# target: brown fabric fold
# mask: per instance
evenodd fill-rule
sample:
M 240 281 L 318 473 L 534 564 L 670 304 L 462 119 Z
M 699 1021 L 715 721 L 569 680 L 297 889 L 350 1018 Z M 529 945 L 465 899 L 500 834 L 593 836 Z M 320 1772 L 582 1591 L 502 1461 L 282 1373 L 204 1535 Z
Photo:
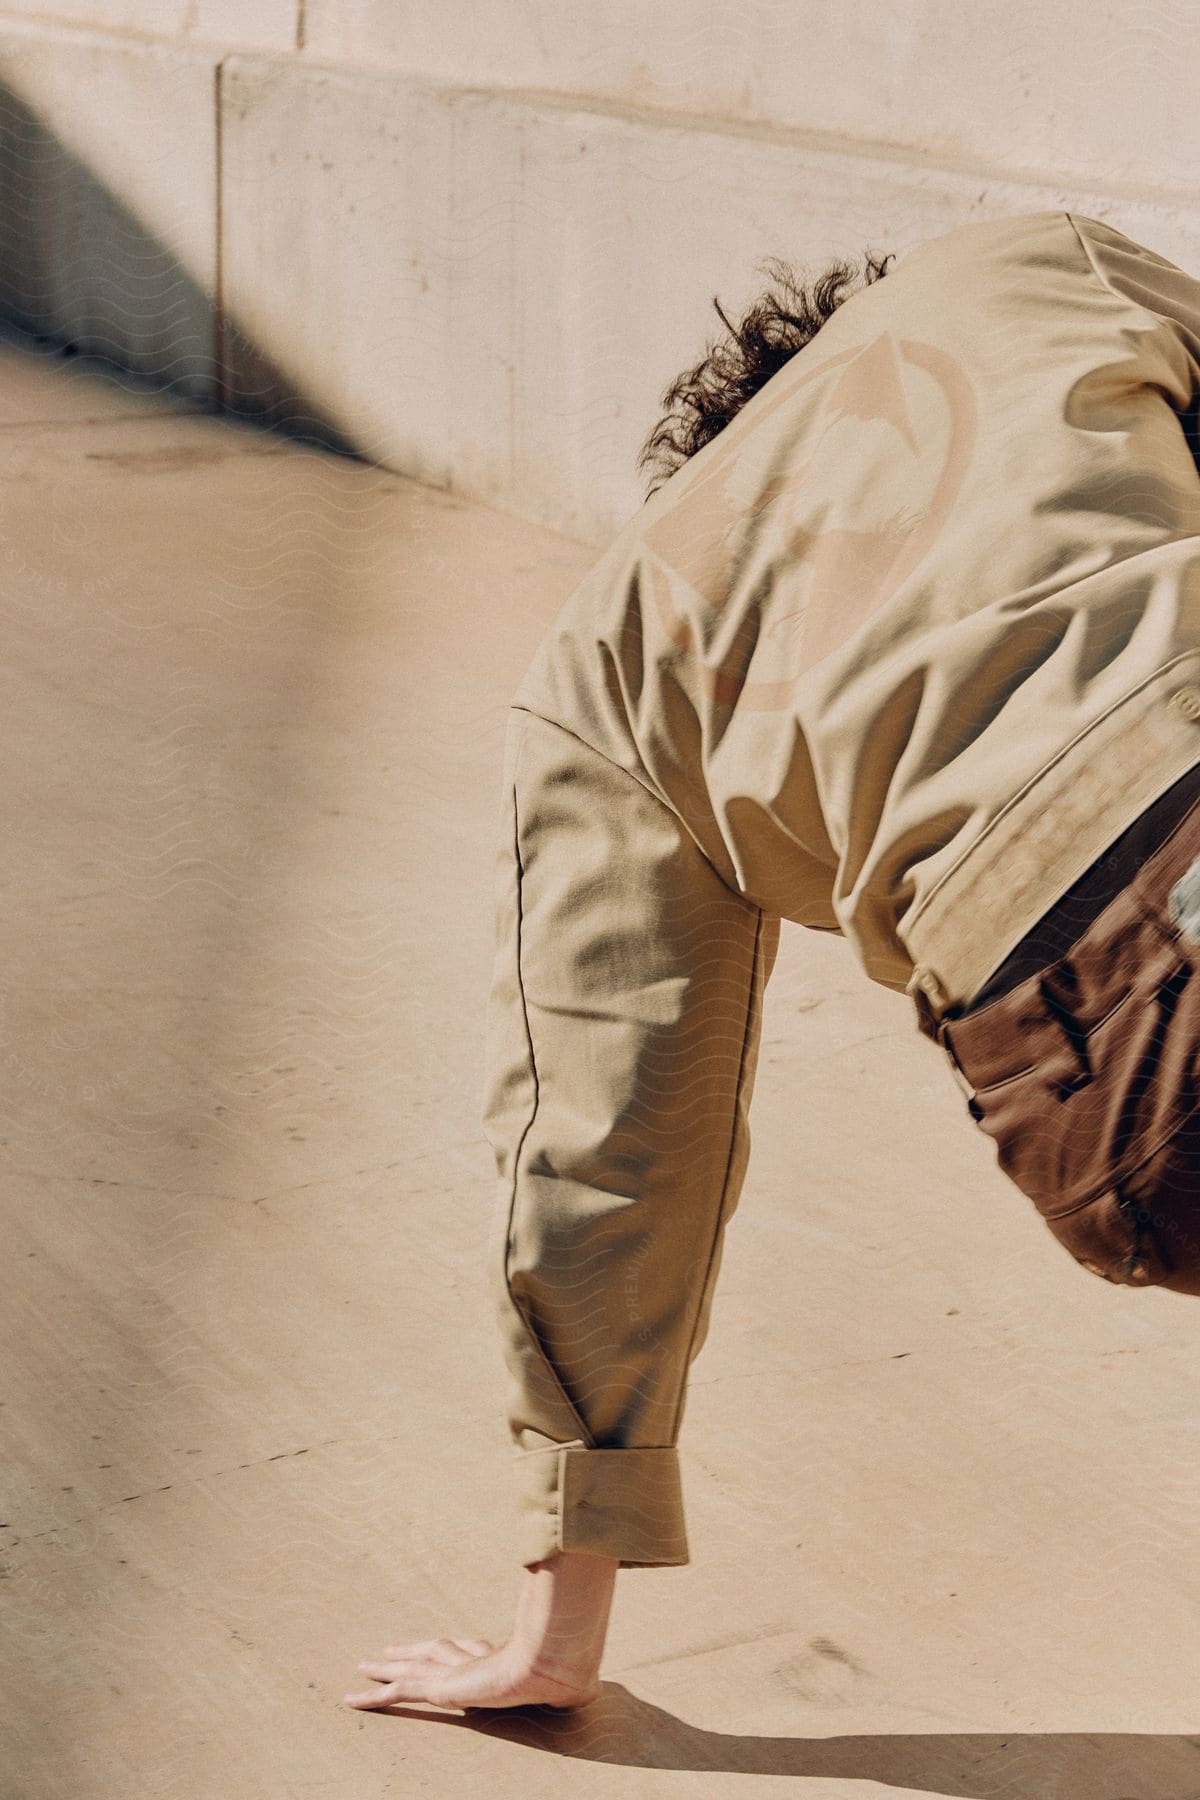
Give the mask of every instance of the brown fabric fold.
M 1200 865 L 1200 771 L 1195 770 L 1165 793 L 1088 871 L 1015 948 L 973 1004 L 938 1021 L 932 1030 L 966 1085 L 970 1115 L 995 1144 L 999 1166 L 1037 1207 L 1054 1236 L 1083 1266 L 1116 1282 L 1200 1291 L 1200 940 L 1172 902 L 1172 890 Z

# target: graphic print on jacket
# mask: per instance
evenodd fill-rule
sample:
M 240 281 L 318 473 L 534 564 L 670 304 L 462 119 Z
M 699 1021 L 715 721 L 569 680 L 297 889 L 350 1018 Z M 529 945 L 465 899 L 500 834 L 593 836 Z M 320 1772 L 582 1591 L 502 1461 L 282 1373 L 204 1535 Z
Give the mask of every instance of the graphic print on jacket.
M 775 709 L 790 704 L 798 678 L 851 638 L 919 565 L 951 514 L 975 445 L 978 414 L 970 380 L 956 359 L 936 346 L 883 331 L 861 348 L 850 348 L 776 376 L 760 407 L 726 427 L 706 471 L 644 533 L 647 579 L 665 635 L 683 650 L 694 633 L 693 621 L 673 605 L 671 577 L 682 579 L 715 614 L 724 608 L 747 543 L 746 525 L 771 512 L 775 582 L 786 572 L 790 605 L 776 615 L 764 636 L 778 639 L 791 677 L 749 680 L 734 656 L 702 672 L 709 698 L 716 704 Z M 781 407 L 793 405 L 798 391 L 841 367 L 817 413 L 806 452 L 748 490 L 744 437 Z M 885 463 L 894 456 L 898 493 L 889 496 L 886 475 L 854 491 L 839 480 L 827 525 L 788 524 L 788 499 L 802 496 L 809 511 L 824 467 L 862 459 Z M 887 437 L 882 457 L 857 439 L 865 429 Z

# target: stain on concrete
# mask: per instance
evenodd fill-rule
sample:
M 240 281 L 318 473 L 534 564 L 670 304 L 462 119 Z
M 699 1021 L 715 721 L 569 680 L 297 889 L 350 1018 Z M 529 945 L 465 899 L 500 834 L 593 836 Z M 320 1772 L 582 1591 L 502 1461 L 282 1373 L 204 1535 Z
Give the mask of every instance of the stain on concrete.
M 857 1673 L 866 1673 L 864 1667 L 849 1653 L 829 1638 L 819 1637 L 811 1640 L 811 1650 L 817 1655 L 834 1661 Z
M 156 447 L 144 450 L 98 451 L 85 451 L 85 458 L 110 464 L 125 471 L 141 473 L 164 473 L 185 470 L 226 460 L 230 453 L 229 448 L 193 446 Z
M 835 1703 L 846 1697 L 856 1678 L 869 1675 L 869 1670 L 850 1652 L 828 1637 L 815 1637 L 801 1654 L 777 1666 L 774 1672 L 792 1692 L 811 1702 L 825 1704 Z
M 266 438 L 233 445 L 191 445 L 157 446 L 140 450 L 127 449 L 84 452 L 85 459 L 98 461 L 127 472 L 148 474 L 184 472 L 200 467 L 220 463 L 232 457 L 259 456 L 273 456 L 295 454 L 295 446 Z

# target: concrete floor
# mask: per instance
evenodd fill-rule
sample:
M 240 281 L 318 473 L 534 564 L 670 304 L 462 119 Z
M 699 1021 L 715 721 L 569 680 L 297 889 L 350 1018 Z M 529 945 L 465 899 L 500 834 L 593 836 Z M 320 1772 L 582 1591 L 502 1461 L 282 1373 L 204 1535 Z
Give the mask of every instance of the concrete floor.
M 515 1589 L 500 1362 L 482 1272 L 494 1171 L 479 1124 L 483 1004 L 490 967 L 492 831 L 506 701 L 547 622 L 594 552 L 513 519 L 151 396 L 12 343 L 0 353 L 5 846 L 0 1003 L 5 1280 L 0 1781 L 5 1800 L 435 1796 L 842 1796 L 1182 1800 L 1199 1794 L 1200 1629 L 1199 1310 L 1178 1296 L 1111 1289 L 1078 1271 L 995 1168 L 936 1049 L 916 1035 L 905 998 L 869 986 L 839 942 L 788 927 L 768 997 L 750 1176 L 728 1240 L 709 1340 L 695 1368 L 682 1441 L 692 1565 L 620 1574 L 600 1702 L 578 1713 L 363 1715 L 340 1702 L 384 1642 L 451 1632 L 505 1638 Z

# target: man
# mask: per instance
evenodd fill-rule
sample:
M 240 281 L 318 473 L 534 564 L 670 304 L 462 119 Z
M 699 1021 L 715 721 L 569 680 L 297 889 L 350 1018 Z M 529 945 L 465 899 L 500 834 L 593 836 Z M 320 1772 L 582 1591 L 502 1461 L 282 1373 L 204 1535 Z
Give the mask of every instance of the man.
M 762 1005 L 783 919 L 845 935 L 869 978 L 912 995 L 921 1029 L 944 1046 L 1004 1167 L 1079 1261 L 1112 1281 L 1200 1289 L 1200 1057 L 1200 509 L 1193 429 L 1200 381 L 1200 283 L 1106 224 L 1060 210 L 960 225 L 842 298 L 836 271 L 797 312 L 767 304 L 667 394 L 684 405 L 648 441 L 672 471 L 565 604 L 512 700 L 508 718 L 484 1123 L 501 1182 L 493 1261 L 510 1384 L 524 1574 L 513 1638 L 501 1649 L 472 1638 L 393 1646 L 362 1670 L 381 1685 L 351 1704 L 578 1705 L 595 1694 L 616 1569 L 688 1561 L 676 1449 L 689 1368 L 705 1339 L 725 1226 L 743 1185 Z

